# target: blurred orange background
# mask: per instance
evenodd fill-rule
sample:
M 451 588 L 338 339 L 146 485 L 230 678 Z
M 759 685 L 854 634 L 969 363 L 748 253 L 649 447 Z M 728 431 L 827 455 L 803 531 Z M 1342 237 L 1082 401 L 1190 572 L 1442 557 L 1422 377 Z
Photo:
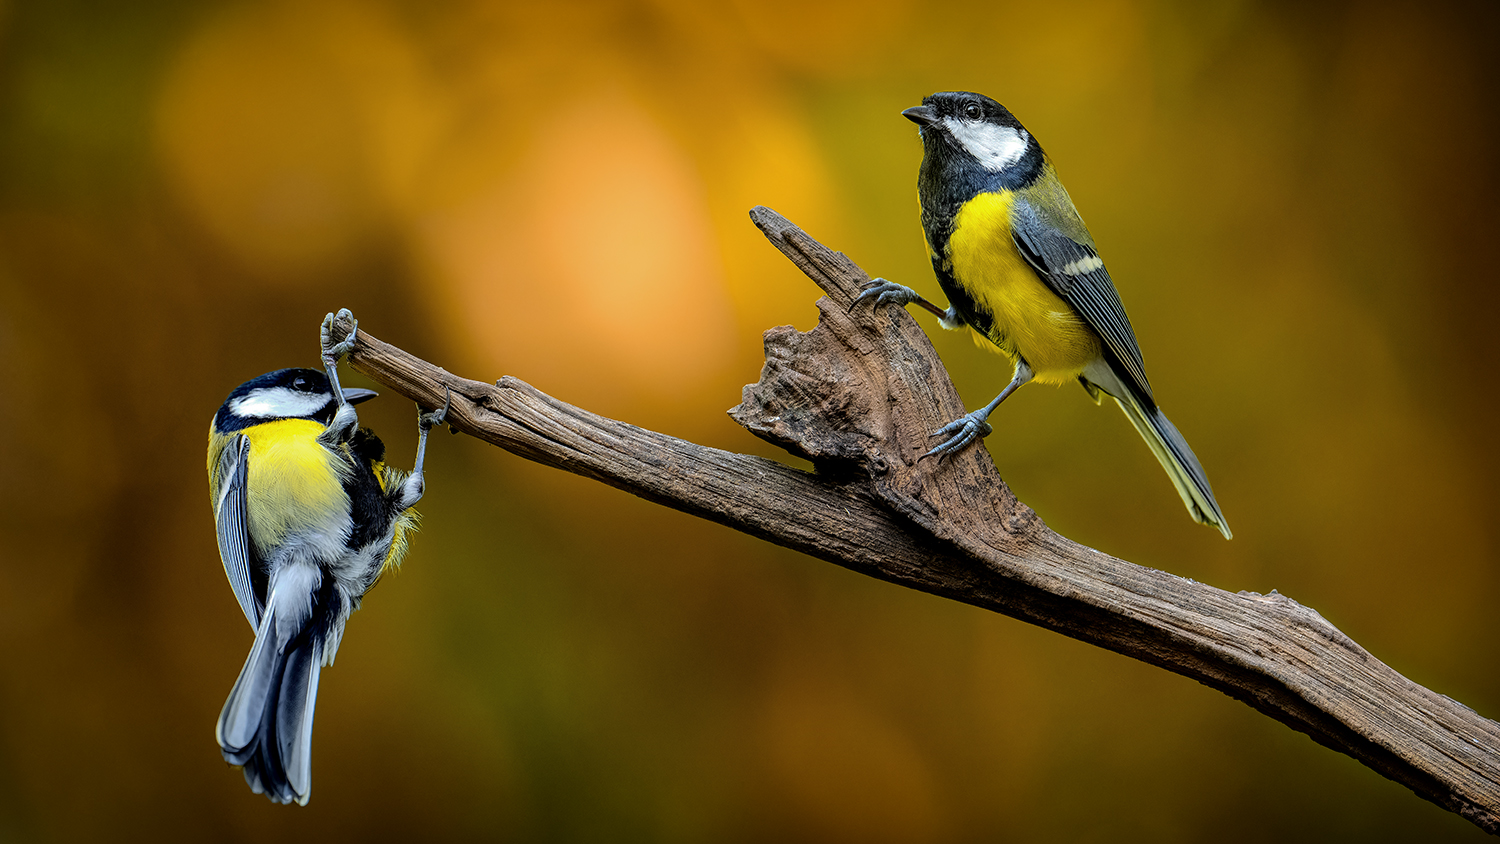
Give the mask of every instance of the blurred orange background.
M 1005 102 L 1045 144 L 1097 239 L 1132 317 L 1158 397 L 1201 457 L 1237 538 L 1193 525 L 1149 451 L 1116 409 L 1094 407 L 1080 390 L 1028 386 L 998 412 L 990 453 L 1018 494 L 1060 533 L 1129 560 L 1233 590 L 1280 591 L 1314 608 L 1395 669 L 1490 716 L 1500 715 L 1495 394 L 1498 69 L 1493 4 L 1428 2 L 788 2 L 162 2 L 0 2 L 0 521 L 0 841 L 186 840 L 843 841 L 1477 841 L 1477 828 L 1214 690 L 1015 621 L 868 579 L 456 436 L 433 438 L 421 532 L 402 572 L 369 595 L 320 687 L 310 807 L 272 806 L 221 761 L 212 726 L 252 640 L 218 562 L 204 470 L 206 423 L 232 387 L 268 369 L 316 363 L 319 318 L 347 305 L 371 334 L 476 380 L 514 375 L 581 407 L 720 448 L 776 455 L 724 415 L 759 373 L 765 328 L 814 324 L 816 290 L 755 231 L 745 211 L 765 203 L 868 269 L 938 298 L 916 216 L 916 130 L 898 114 L 934 90 L 977 89 Z M 971 408 L 989 400 L 1009 376 L 1004 363 L 920 314 Z M 391 394 L 359 409 L 405 467 L 415 445 L 414 408 Z

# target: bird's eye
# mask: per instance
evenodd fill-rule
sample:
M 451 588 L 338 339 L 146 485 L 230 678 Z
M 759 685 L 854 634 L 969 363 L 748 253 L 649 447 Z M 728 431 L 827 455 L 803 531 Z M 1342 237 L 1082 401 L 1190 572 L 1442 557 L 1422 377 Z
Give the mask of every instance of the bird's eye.
M 965 116 L 971 120 L 978 120 L 982 115 L 982 111 L 979 105 L 974 103 L 971 103 L 965 106 L 964 111 Z
M 311 382 L 307 379 L 303 377 L 299 377 L 294 380 L 292 387 L 296 390 L 303 392 L 311 392 L 313 389 Z

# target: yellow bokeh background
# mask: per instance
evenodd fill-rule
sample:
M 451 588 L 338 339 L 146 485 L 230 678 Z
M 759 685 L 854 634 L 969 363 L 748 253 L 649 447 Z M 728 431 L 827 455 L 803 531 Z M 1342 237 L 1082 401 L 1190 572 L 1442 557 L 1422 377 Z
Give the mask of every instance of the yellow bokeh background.
M 1495 364 L 1500 275 L 1492 258 L 1500 155 L 1498 18 L 1483 3 L 1065 0 L 1055 3 L 604 0 L 553 3 L 225 0 L 93 4 L 0 2 L 0 808 L 0 841 L 193 840 L 823 841 L 1478 841 L 1478 829 L 1226 696 L 1166 672 L 982 611 L 865 578 L 460 437 L 433 437 L 423 524 L 402 572 L 369 595 L 320 685 L 311 805 L 282 808 L 252 794 L 219 756 L 212 725 L 251 641 L 218 561 L 202 463 L 207 421 L 234 385 L 279 366 L 315 365 L 321 315 L 348 306 L 370 333 L 475 380 L 513 375 L 580 407 L 719 448 L 780 457 L 725 416 L 760 370 L 764 329 L 814 324 L 816 291 L 748 222 L 749 207 L 769 205 L 866 268 L 939 299 L 920 235 L 914 185 L 921 144 L 899 112 L 937 89 L 981 90 L 1006 103 L 1045 144 L 1100 245 L 1134 323 L 1158 397 L 1205 463 L 1236 539 L 1193 525 L 1150 453 L 1116 410 L 1095 408 L 1077 388 L 1027 387 L 998 411 L 988 449 L 1017 494 L 1059 532 L 1123 558 L 1231 590 L 1280 591 L 1311 606 L 1398 671 L 1489 716 L 1500 715 Z M 1009 376 L 1002 361 L 920 315 L 971 408 L 989 400 Z M 412 461 L 414 409 L 389 393 L 359 409 L 401 466 Z

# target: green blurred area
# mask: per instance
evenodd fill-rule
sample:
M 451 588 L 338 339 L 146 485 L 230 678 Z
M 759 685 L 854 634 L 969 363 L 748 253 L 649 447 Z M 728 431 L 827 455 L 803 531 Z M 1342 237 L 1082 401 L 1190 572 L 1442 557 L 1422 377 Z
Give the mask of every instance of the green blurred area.
M 0 841 L 184 840 L 849 841 L 1477 841 L 1477 828 L 1214 690 L 1015 621 L 871 580 L 455 436 L 432 441 L 423 527 L 402 572 L 371 593 L 320 687 L 310 807 L 272 806 L 220 760 L 212 724 L 252 641 L 218 562 L 203 464 L 207 422 L 230 388 L 271 368 L 314 364 L 321 315 L 350 306 L 369 332 L 472 379 L 511 375 L 593 411 L 725 449 L 777 455 L 724 415 L 760 372 L 762 330 L 784 323 L 812 327 L 816 292 L 749 224 L 747 209 L 768 204 L 867 269 L 937 296 L 916 216 L 917 137 L 899 112 L 937 89 L 978 89 L 1007 104 L 1045 144 L 1099 244 L 1134 322 L 1159 399 L 1202 458 L 1237 538 L 1193 525 L 1149 451 L 1116 410 L 1095 408 L 1078 389 L 1025 388 L 999 411 L 988 449 L 1016 493 L 1062 534 L 1129 560 L 1233 590 L 1280 591 L 1315 609 L 1398 671 L 1489 716 L 1500 712 L 1497 648 L 1496 337 L 1497 62 L 1492 4 L 1430 2 L 789 2 L 95 2 L 0 2 L 0 634 Z M 988 400 L 1009 377 L 1004 361 L 920 315 L 971 408 Z M 359 408 L 400 466 L 411 464 L 415 411 L 392 395 Z

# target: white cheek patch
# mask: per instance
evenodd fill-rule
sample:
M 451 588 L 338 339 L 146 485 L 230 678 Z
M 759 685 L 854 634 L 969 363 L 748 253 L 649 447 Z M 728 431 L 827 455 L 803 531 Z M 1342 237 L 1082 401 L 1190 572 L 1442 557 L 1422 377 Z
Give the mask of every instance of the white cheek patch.
M 1073 276 L 1084 275 L 1092 272 L 1103 266 L 1103 260 L 1096 256 L 1088 256 L 1066 264 L 1062 269 L 1063 274 Z
M 985 122 L 971 122 L 952 117 L 943 118 L 944 128 L 987 170 L 998 172 L 1016 163 L 1026 152 L 1028 137 L 1024 131 Z
M 250 418 L 282 418 L 310 416 L 322 408 L 330 398 L 326 395 L 301 392 L 282 387 L 257 389 L 231 403 L 230 410 L 237 415 Z

